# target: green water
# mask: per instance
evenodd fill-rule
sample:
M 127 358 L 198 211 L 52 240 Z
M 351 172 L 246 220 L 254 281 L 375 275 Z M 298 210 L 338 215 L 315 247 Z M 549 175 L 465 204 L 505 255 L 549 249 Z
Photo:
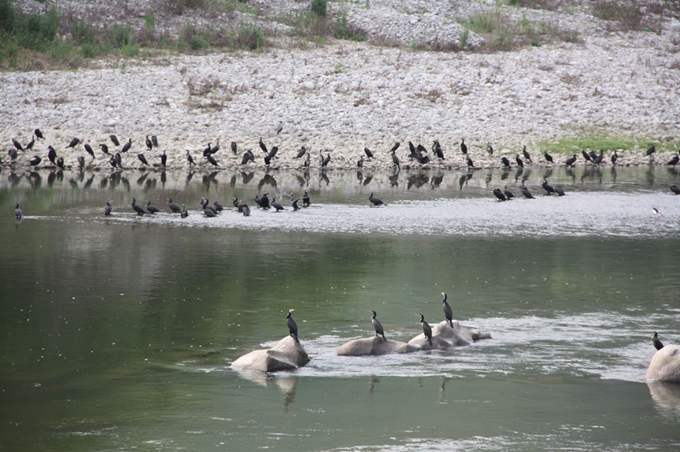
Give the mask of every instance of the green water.
M 650 332 L 658 330 L 664 342 L 677 342 L 679 328 L 680 200 L 667 191 L 678 175 L 658 167 L 551 174 L 569 193 L 563 198 L 541 196 L 542 170 L 522 175 L 539 199 L 496 203 L 490 189 L 507 184 L 518 194 L 519 178 L 497 172 L 419 174 L 403 172 L 398 175 L 342 173 L 258 173 L 176 174 L 40 173 L 0 172 L 0 288 L 0 451 L 303 450 L 680 450 L 680 386 L 646 385 L 643 374 L 654 351 Z M 371 336 L 370 309 L 376 310 L 389 338 L 407 341 L 420 332 L 418 312 L 434 323 L 443 320 L 440 295 L 446 290 L 457 320 L 491 333 L 494 339 L 449 351 L 366 358 L 336 357 L 331 349 L 352 338 Z M 294 307 L 301 341 L 313 360 L 297 372 L 266 376 L 241 375 L 230 369 L 230 362 L 249 351 L 268 346 L 287 334 L 285 312 Z M 284 192 L 306 189 L 313 195 L 311 208 L 275 214 L 255 209 L 248 219 L 229 211 L 209 220 L 196 211 L 201 195 L 228 204 L 233 195 L 249 200 L 266 191 L 282 200 Z M 187 220 L 163 213 L 157 218 L 135 218 L 129 204 L 133 196 L 162 208 L 168 196 L 194 210 Z M 372 190 L 389 206 L 369 209 L 367 198 Z M 26 217 L 18 224 L 11 215 L 15 202 L 20 202 Z M 114 216 L 105 220 L 101 213 L 106 200 L 114 200 Z

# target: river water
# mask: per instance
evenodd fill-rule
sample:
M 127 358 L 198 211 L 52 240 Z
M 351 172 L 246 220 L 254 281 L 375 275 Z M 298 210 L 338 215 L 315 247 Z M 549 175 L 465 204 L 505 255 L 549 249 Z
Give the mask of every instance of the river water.
M 656 330 L 665 343 L 680 341 L 680 201 L 667 188 L 678 181 L 678 174 L 661 166 L 640 168 L 512 171 L 364 173 L 346 172 L 220 172 L 216 173 L 0 172 L 0 340 L 0 451 L 124 451 L 287 450 L 376 451 L 680 450 L 680 385 L 647 384 L 643 377 L 654 350 L 649 336 Z M 351 339 L 373 335 L 369 310 L 376 310 L 389 338 L 406 341 L 420 332 L 419 312 L 432 324 L 443 320 L 440 292 L 447 292 L 457 320 L 492 334 L 493 339 L 452 350 L 377 357 L 337 357 L 332 349 Z M 293 307 L 301 342 L 313 360 L 301 370 L 273 375 L 238 374 L 229 363 L 249 351 L 269 346 L 288 334 L 284 315 Z M 168 196 L 192 210 L 188 219 L 166 213 L 136 217 L 130 206 L 132 198 L 164 208 Z M 265 192 L 284 201 L 287 212 L 255 210 L 254 196 Z M 200 197 L 223 201 L 229 211 L 208 219 L 197 211 Z M 306 190 L 310 191 L 312 206 L 293 213 L 284 193 Z M 545 175 L 565 189 L 567 197 L 545 196 L 540 185 Z M 249 218 L 236 214 L 230 202 L 233 195 L 248 200 L 254 211 Z M 519 198 L 498 203 L 490 190 L 507 185 Z M 523 179 L 538 199 L 519 199 Z M 370 192 L 389 204 L 381 208 L 369 208 Z M 106 201 L 113 200 L 114 214 L 106 219 L 101 212 Z M 16 223 L 11 211 L 20 202 L 25 218 Z

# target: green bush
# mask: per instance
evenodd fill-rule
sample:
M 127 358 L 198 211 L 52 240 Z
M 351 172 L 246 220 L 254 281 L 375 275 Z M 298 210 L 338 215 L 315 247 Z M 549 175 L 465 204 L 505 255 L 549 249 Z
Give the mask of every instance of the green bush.
M 326 17 L 327 13 L 327 0 L 311 0 L 311 9 L 313 13 L 320 17 Z

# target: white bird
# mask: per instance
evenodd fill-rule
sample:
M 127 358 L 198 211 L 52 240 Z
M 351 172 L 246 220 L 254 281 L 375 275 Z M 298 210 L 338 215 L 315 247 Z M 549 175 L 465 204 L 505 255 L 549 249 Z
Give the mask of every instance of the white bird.
M 276 134 L 279 135 L 283 128 L 283 121 L 279 121 L 276 127 Z
M 663 214 L 655 207 L 653 207 L 652 210 L 654 215 L 663 216 Z

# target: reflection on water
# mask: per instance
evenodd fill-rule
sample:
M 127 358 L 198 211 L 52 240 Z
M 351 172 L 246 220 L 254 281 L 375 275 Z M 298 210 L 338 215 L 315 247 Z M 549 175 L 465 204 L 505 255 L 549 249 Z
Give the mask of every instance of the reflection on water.
M 0 287 L 0 389 L 0 437 L 6 450 L 250 450 L 262 448 L 282 450 L 574 450 L 671 449 L 679 444 L 676 387 L 641 384 L 654 350 L 649 339 L 652 330 L 671 337 L 680 327 L 678 299 L 680 199 L 667 190 L 678 174 L 663 168 L 513 169 L 506 171 L 293 171 L 259 170 L 171 173 L 156 171 L 0 171 L 0 203 L 7 215 L 0 216 Z M 495 339 L 445 351 L 359 358 L 335 356 L 333 348 L 353 338 L 373 335 L 368 312 L 376 309 L 390 338 L 407 340 L 421 332 L 416 315 L 443 321 L 440 292 L 447 291 L 457 320 L 491 333 Z M 235 358 L 287 335 L 285 313 L 294 307 L 302 343 L 313 360 L 298 372 L 273 375 L 238 374 L 228 367 Z M 301 195 L 307 189 L 313 204 L 297 213 L 254 210 L 249 218 L 233 213 L 232 197 L 251 201 L 266 192 L 288 206 L 287 194 Z M 187 219 L 166 212 L 137 218 L 129 205 L 133 197 L 165 209 L 168 197 L 192 210 Z M 497 202 L 490 190 L 506 186 L 517 193 L 523 181 L 538 198 Z M 200 197 L 221 201 L 229 211 L 208 219 L 197 209 Z M 542 178 L 565 187 L 566 197 L 543 196 Z M 389 205 L 384 208 L 369 208 L 368 196 L 372 191 Z M 19 201 L 26 217 L 16 224 L 11 214 Z M 106 200 L 113 200 L 114 212 L 110 219 L 101 214 Z
M 680 419 L 680 384 L 675 383 L 653 382 L 648 382 L 647 384 L 656 408 L 660 414 L 670 421 L 677 423 Z

